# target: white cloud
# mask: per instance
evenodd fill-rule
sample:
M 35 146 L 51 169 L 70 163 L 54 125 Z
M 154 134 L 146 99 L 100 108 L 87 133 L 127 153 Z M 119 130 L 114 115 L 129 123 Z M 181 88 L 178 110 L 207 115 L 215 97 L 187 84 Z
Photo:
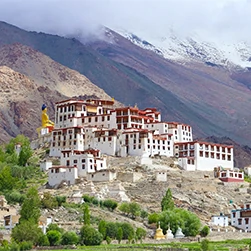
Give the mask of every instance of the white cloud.
M 165 35 L 169 28 L 172 28 L 181 35 L 185 36 L 196 32 L 206 38 L 224 40 L 251 40 L 249 33 L 249 25 L 251 22 L 251 0 L 0 0 L 0 16 L 2 20 L 26 29 L 54 33 L 61 35 L 71 34 L 75 32 L 80 32 L 86 35 L 92 33 L 96 33 L 100 24 L 134 31 L 138 34 L 142 36 L 146 35 L 161 36 Z

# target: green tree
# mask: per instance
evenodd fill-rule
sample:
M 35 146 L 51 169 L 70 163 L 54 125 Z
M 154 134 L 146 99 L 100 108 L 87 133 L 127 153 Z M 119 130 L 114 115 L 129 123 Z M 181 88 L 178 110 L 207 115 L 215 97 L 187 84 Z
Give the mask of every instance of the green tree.
M 46 235 L 49 241 L 50 245 L 50 246 L 54 246 L 59 244 L 60 242 L 61 237 L 61 233 L 59 231 L 55 230 L 51 230 L 47 232 Z
M 130 240 L 130 238 L 133 239 L 135 234 L 134 229 L 131 224 L 125 222 L 120 225 L 123 231 L 123 239 L 127 239 Z
M 41 235 L 38 241 L 38 245 L 41 246 L 49 246 L 50 245 L 47 235 L 43 234 L 44 235 Z
M 146 230 L 142 228 L 137 228 L 136 231 L 136 233 L 135 233 L 138 240 L 142 241 L 142 238 L 143 240 L 146 236 Z
M 11 192 L 5 194 L 5 197 L 9 205 L 10 204 L 14 204 L 19 203 L 17 204 L 22 204 L 26 197 L 25 195 L 20 193 L 20 192 L 16 190 L 12 190 Z
M 81 228 L 80 232 L 81 240 L 82 244 L 89 246 L 98 245 L 100 245 L 103 239 L 103 237 L 101 233 L 100 233 L 92 227 L 87 225 L 85 225 Z
M 119 227 L 117 231 L 117 233 L 116 240 L 117 238 L 119 245 L 123 237 L 123 231 L 121 227 Z
M 66 202 L 66 196 L 56 196 L 56 199 L 59 207 L 63 205 L 62 204 Z
M 112 239 L 108 236 L 107 235 L 106 240 L 107 244 L 109 245 L 111 243 Z
M 20 222 L 29 220 L 35 224 L 38 224 L 38 221 L 41 214 L 40 213 L 40 200 L 37 189 L 33 187 L 31 187 L 27 192 L 26 197 L 22 205 L 22 207 L 20 213 L 21 217 L 20 218 Z
M 162 211 L 169 210 L 173 210 L 174 208 L 174 202 L 172 197 L 172 193 L 169 187 L 168 189 L 165 196 L 163 198 L 161 202 L 161 207 Z
M 0 171 L 0 191 L 9 191 L 15 188 L 18 182 L 18 179 L 13 177 L 11 173 L 11 168 L 7 165 L 5 165 Z
M 153 214 L 148 215 L 148 222 L 149 224 L 156 223 L 159 221 L 159 215 L 157 213 L 153 213 Z
M 85 204 L 83 212 L 83 216 L 84 224 L 86 225 L 90 225 L 90 212 L 89 207 L 90 206 L 86 205 Z
M 205 251 L 209 250 L 209 240 L 207 239 L 203 239 L 201 242 L 201 247 L 202 251 Z
M 77 245 L 79 242 L 79 237 L 75 232 L 69 231 L 71 232 L 66 232 L 62 235 L 61 240 L 61 244 L 64 245 L 73 245 L 73 244 Z
M 56 198 L 52 196 L 49 192 L 45 192 L 43 195 L 43 197 L 41 201 L 42 207 L 44 208 L 53 209 L 58 207 L 58 203 Z
M 118 204 L 116 201 L 109 199 L 107 201 L 106 199 L 103 203 L 104 207 L 106 207 L 111 211 L 113 211 L 117 208 Z
M 106 221 L 102 220 L 99 222 L 98 230 L 103 236 L 105 240 L 106 237 Z
M 161 227 L 165 233 L 169 225 L 174 234 L 177 230 L 180 226 L 185 236 L 196 236 L 199 232 L 199 230 L 201 226 L 200 219 L 194 214 L 193 213 L 186 210 L 184 209 L 176 208 L 173 210 L 166 210 L 159 214 L 159 220 L 161 224 Z
M 117 234 L 118 225 L 116 223 L 112 222 L 106 222 L 106 236 L 109 236 L 110 238 L 115 239 Z
M 64 231 L 64 229 L 59 227 L 56 223 L 51 223 L 51 225 L 50 223 L 46 229 L 47 232 L 53 230 L 55 230 L 61 233 L 65 232 Z
M 209 227 L 205 225 L 205 226 L 201 229 L 200 234 L 202 237 L 206 237 L 209 233 L 210 231 Z
M 18 160 L 16 163 L 22 166 L 25 166 L 28 160 L 32 155 L 32 150 L 30 146 L 30 142 L 29 138 L 28 138 L 23 135 L 17 135 L 17 137 L 10 140 L 9 144 L 6 145 L 6 153 L 11 156 L 15 155 L 17 156 L 17 160 Z M 16 144 L 20 144 L 21 146 L 21 150 L 18 156 L 17 154 L 16 154 L 15 149 Z
M 130 212 L 129 203 L 125 202 L 124 202 L 120 204 L 119 209 L 119 210 L 125 214 L 126 215 L 128 215 Z
M 14 227 L 12 231 L 11 236 L 13 239 L 15 241 L 19 243 L 25 241 L 31 241 L 33 244 L 34 245 L 38 244 L 39 239 L 40 239 L 43 234 L 41 228 L 40 229 L 36 223 L 35 225 L 33 221 L 22 221 L 22 222 Z
M 148 217 L 148 212 L 144 210 L 141 210 L 140 215 L 143 220 Z
M 130 203 L 129 204 L 129 211 L 131 215 L 132 218 L 134 219 L 138 216 L 140 215 L 141 211 L 140 205 L 138 203 L 134 202 Z

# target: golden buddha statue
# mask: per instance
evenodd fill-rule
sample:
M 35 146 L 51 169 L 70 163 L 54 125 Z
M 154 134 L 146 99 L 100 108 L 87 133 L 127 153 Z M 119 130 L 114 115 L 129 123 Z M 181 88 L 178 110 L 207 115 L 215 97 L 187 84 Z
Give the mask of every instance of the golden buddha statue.
M 160 227 L 160 223 L 159 221 L 158 228 L 157 227 L 156 232 L 154 236 L 154 239 L 157 240 L 165 239 L 165 234 L 164 236 L 163 231 Z
M 42 124 L 42 128 L 48 128 L 49 130 L 50 133 L 54 128 L 54 121 L 53 123 L 50 119 L 49 121 L 49 116 L 47 114 L 47 107 L 44 103 L 42 106 L 42 113 L 41 118 Z
M 40 135 L 43 128 L 47 128 L 48 129 L 47 133 L 52 131 L 54 128 L 54 121 L 53 123 L 50 119 L 49 121 L 49 116 L 47 114 L 47 107 L 44 103 L 42 106 L 42 111 L 41 120 L 42 126 L 38 128 L 37 127 L 37 131 L 38 135 Z M 44 134 L 44 132 L 41 133 Z

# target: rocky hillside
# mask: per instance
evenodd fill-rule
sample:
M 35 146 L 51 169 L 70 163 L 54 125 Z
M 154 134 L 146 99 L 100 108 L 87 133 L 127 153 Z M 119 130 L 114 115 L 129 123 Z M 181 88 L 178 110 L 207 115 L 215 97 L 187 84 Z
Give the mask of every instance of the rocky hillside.
M 48 107 L 48 113 L 53 120 L 55 102 L 60 101 L 69 97 L 76 96 L 102 98 L 111 99 L 104 91 L 93 84 L 84 76 L 77 72 L 55 62 L 45 55 L 26 46 L 15 44 L 15 45 L 0 47 L 0 89 L 1 93 L 0 100 L 0 121 L 1 135 L 0 142 L 7 142 L 10 138 L 15 136 L 20 133 L 32 138 L 36 136 L 36 128 L 40 126 L 41 106 L 45 102 Z

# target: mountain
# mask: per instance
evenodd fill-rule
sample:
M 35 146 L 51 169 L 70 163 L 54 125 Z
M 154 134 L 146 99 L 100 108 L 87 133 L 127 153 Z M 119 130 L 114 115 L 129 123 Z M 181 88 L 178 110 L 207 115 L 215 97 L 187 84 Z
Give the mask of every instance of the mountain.
M 185 37 L 180 36 L 171 29 L 167 31 L 166 30 L 162 36 L 148 36 L 141 38 L 133 33 L 120 29 L 116 30 L 118 33 L 129 40 L 133 43 L 145 49 L 153 51 L 167 59 L 184 64 L 191 62 L 201 62 L 211 66 L 219 66 L 227 68 L 234 68 L 238 69 L 251 67 L 250 57 L 251 59 L 251 44 L 246 42 L 240 42 L 230 43 L 215 41 L 206 41 L 196 34 Z
M 184 122 L 192 125 L 196 136 L 203 137 L 212 135 L 221 136 L 227 136 L 243 144 L 249 144 L 251 138 L 249 122 L 251 118 L 249 111 L 251 107 L 250 100 L 250 89 L 248 83 L 249 75 L 243 77 L 248 71 L 241 68 L 228 68 L 221 65 L 215 65 L 196 60 L 185 63 L 168 59 L 161 54 L 153 50 L 147 50 L 136 45 L 126 38 L 107 28 L 104 29 L 104 39 L 83 43 L 81 37 L 69 38 L 34 32 L 29 32 L 0 21 L 0 45 L 16 43 L 21 43 L 41 52 L 60 63 L 83 74 L 112 97 L 126 105 L 132 105 L 137 104 L 140 109 L 149 106 L 158 108 L 162 113 L 163 120 Z
M 0 118 L 1 137 L 0 142 L 6 142 L 11 138 L 21 133 L 31 138 L 36 136 L 36 128 L 40 126 L 41 107 L 43 103 L 47 103 L 50 118 L 54 118 L 54 108 L 55 102 L 74 96 L 82 96 L 106 99 L 112 99 L 104 91 L 93 84 L 84 76 L 77 72 L 59 64 L 41 53 L 26 46 L 19 44 L 15 44 L 0 47 L 0 66 L 0 82 L 1 90 L 0 105 Z

